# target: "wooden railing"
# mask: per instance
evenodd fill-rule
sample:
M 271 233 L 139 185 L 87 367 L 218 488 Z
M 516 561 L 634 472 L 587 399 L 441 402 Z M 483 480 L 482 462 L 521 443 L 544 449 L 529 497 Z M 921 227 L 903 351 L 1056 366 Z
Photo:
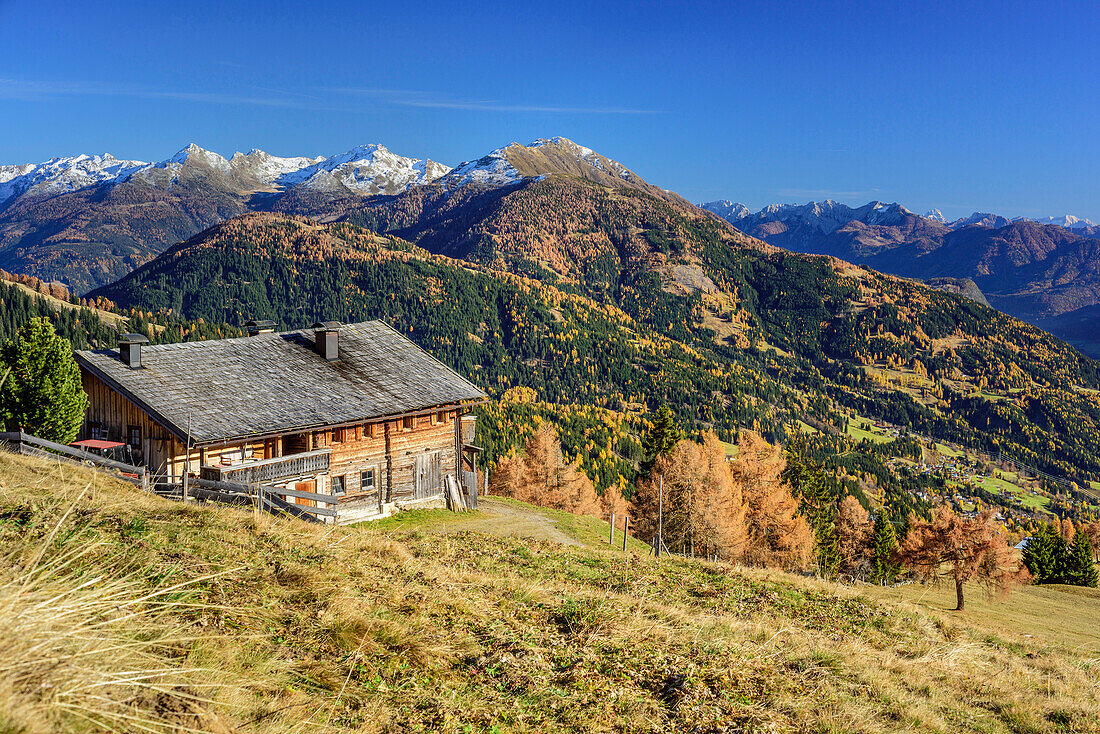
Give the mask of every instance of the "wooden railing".
M 329 469 L 331 449 L 326 448 L 276 458 L 247 462 L 231 466 L 201 466 L 200 476 L 203 480 L 241 484 L 245 485 L 270 482 L 289 477 L 316 475 Z
M 292 516 L 306 521 L 321 522 L 324 517 L 337 518 L 337 498 L 329 495 L 264 485 L 254 482 L 249 484 L 202 479 L 190 479 L 186 487 L 181 483 L 159 483 L 151 487 L 146 467 L 133 466 L 68 446 L 49 441 L 21 432 L 0 432 L 0 444 L 17 453 L 52 457 L 75 463 L 87 463 L 110 471 L 120 478 L 172 499 L 203 500 L 241 506 L 253 506 L 271 514 Z M 327 469 L 329 448 L 287 458 L 303 457 L 315 459 L 322 453 Z M 314 506 L 301 505 L 286 501 L 290 497 L 314 501 Z
M 324 517 L 337 518 L 336 498 L 328 495 L 261 485 L 244 485 L 227 482 L 198 479 L 190 479 L 186 490 L 180 485 L 174 485 L 179 493 L 178 499 L 197 499 L 241 506 L 254 506 L 267 513 L 288 515 L 309 521 L 320 521 Z M 292 497 L 313 500 L 317 505 L 309 506 L 287 502 L 286 497 Z M 183 490 L 187 492 L 187 498 L 182 497 Z
M 84 450 L 50 441 L 22 432 L 0 432 L 0 441 L 17 453 L 45 456 L 61 457 L 69 461 L 91 464 L 117 473 L 119 478 L 147 487 L 148 479 L 146 468 L 112 460 Z

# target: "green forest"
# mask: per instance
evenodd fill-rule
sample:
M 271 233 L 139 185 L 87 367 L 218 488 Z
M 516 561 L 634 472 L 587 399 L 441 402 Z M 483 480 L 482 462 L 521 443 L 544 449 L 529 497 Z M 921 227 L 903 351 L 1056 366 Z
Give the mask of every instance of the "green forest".
M 94 294 L 166 323 L 239 325 L 251 318 L 269 318 L 288 330 L 329 318 L 347 322 L 381 318 L 488 391 L 498 402 L 482 410 L 478 439 L 491 463 L 515 450 L 541 420 L 559 424 L 567 457 L 578 459 L 600 488 L 634 483 L 647 416 L 663 403 L 671 407 L 679 423 L 692 435 L 713 429 L 722 440 L 733 443 L 742 428 L 754 429 L 773 442 L 783 442 L 811 427 L 808 445 L 847 493 L 874 505 L 855 477 L 874 478 L 894 516 L 928 512 L 913 492 L 943 492 L 942 481 L 899 469 L 892 458 L 914 453 L 905 441 L 871 445 L 844 432 L 854 414 L 989 452 L 1001 452 L 1052 473 L 1085 481 L 1100 479 L 1100 409 L 1088 391 L 1100 388 L 1097 364 L 1041 331 L 962 298 L 865 271 L 845 275 L 829 259 L 725 246 L 700 263 L 720 293 L 671 293 L 656 270 L 619 271 L 614 287 L 595 289 L 591 282 L 549 282 L 431 254 L 402 240 L 345 223 L 322 225 L 300 218 L 252 215 L 227 222 Z M 870 369 L 878 364 L 926 386 L 904 389 Z M 735 325 L 737 334 L 719 334 L 724 324 Z M 707 314 L 715 314 L 719 329 L 707 326 Z

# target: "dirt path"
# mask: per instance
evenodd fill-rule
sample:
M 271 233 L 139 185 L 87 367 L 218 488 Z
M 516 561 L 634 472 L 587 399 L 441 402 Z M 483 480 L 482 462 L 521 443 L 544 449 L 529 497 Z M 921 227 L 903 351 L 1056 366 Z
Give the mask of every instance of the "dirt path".
M 498 501 L 491 497 L 479 497 L 478 509 L 484 516 L 466 521 L 436 526 L 431 530 L 448 533 L 471 530 L 502 536 L 521 537 L 548 540 L 571 546 L 583 547 L 582 543 L 570 537 L 557 528 L 552 520 L 545 516 L 529 510 L 521 511 L 505 503 Z

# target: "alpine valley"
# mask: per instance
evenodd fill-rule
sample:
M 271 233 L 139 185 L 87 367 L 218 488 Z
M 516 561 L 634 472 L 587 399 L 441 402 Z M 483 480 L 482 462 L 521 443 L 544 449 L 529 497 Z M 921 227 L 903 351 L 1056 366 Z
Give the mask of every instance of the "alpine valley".
M 955 227 L 889 205 L 853 210 L 831 204 L 801 218 L 707 210 L 646 181 L 625 166 L 562 137 L 506 146 L 452 168 L 368 145 L 331 158 L 277 158 L 258 151 L 224 158 L 192 145 L 160 164 L 82 157 L 3 169 L 0 266 L 27 276 L 63 280 L 106 314 L 124 314 L 155 339 L 164 323 L 185 339 L 230 332 L 251 318 L 272 319 L 288 330 L 322 320 L 384 319 L 477 383 L 494 399 L 481 413 L 477 440 L 491 464 L 522 444 L 541 421 L 553 421 L 567 451 L 601 487 L 632 485 L 643 453 L 639 439 L 650 412 L 665 403 L 690 433 L 711 429 L 729 443 L 746 427 L 774 441 L 802 434 L 834 482 L 869 506 L 884 506 L 901 523 L 913 512 L 925 516 L 936 495 L 966 509 L 983 502 L 1000 506 L 1010 522 L 1053 513 L 1092 516 L 1100 502 L 1100 365 L 1062 341 L 983 302 L 1045 314 L 1093 296 L 1053 281 L 1045 290 L 1025 287 L 1026 275 L 1074 259 L 1081 290 L 1099 264 L 1091 231 L 1030 222 Z M 934 286 L 874 271 L 921 249 L 951 251 L 958 267 L 939 273 L 915 256 L 909 276 L 935 278 Z M 1008 246 L 969 256 L 968 243 L 995 233 L 1005 242 L 1014 230 L 1045 238 L 1027 268 Z M 1046 472 L 1054 483 L 1009 482 L 985 486 L 975 478 L 1003 459 Z M 78 319 L 103 345 L 112 341 L 100 315 L 85 310 Z M 1014 273 L 1015 285 L 992 289 L 985 272 Z M 952 470 L 943 469 L 939 447 L 952 446 Z M 828 241 L 826 256 L 798 253 Z M 22 302 L 9 293 L 4 308 Z
M 830 255 L 900 276 L 924 279 L 959 278 L 979 300 L 985 298 L 995 307 L 1073 341 L 1080 348 L 1099 354 L 1094 335 L 1100 331 L 1094 308 L 1100 301 L 1100 226 L 1072 215 L 1040 219 L 1014 218 L 981 212 L 950 222 L 936 209 L 921 217 L 900 205 L 874 201 L 856 209 L 833 201 L 813 202 L 803 205 L 771 205 L 753 214 L 746 206 L 725 200 L 702 205 L 743 231 L 775 245 L 801 252 Z

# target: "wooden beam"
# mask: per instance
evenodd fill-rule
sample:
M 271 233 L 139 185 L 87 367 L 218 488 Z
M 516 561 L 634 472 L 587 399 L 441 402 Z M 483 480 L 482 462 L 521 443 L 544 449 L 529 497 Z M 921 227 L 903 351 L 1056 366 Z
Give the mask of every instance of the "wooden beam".
M 21 432 L 1 432 L 0 440 L 12 443 L 25 443 L 76 458 L 80 460 L 126 472 L 140 475 L 145 473 L 145 467 L 135 466 L 116 461 L 68 446 L 43 439 Z

